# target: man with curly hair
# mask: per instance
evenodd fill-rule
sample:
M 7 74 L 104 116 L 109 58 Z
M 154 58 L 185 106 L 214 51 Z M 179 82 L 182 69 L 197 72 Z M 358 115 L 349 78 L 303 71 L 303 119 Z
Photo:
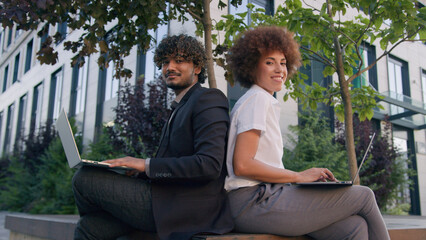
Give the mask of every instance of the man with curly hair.
M 188 239 L 196 233 L 226 233 L 234 227 L 224 187 L 224 181 L 226 174 L 225 159 L 228 125 L 229 127 L 228 101 L 221 91 L 201 87 L 200 83 L 204 83 L 206 77 L 204 68 L 206 61 L 205 51 L 201 43 L 194 38 L 186 35 L 169 36 L 162 40 L 155 52 L 154 62 L 162 71 L 162 77 L 169 88 L 173 89 L 176 96 L 168 122 L 164 126 L 156 156 L 146 159 L 142 159 L 129 156 L 105 161 L 112 167 L 127 166 L 138 171 L 137 177 L 130 177 L 102 169 L 83 167 L 73 177 L 73 188 L 77 206 L 81 217 L 75 232 L 75 239 L 115 239 L 136 229 L 151 232 L 157 232 L 160 239 Z

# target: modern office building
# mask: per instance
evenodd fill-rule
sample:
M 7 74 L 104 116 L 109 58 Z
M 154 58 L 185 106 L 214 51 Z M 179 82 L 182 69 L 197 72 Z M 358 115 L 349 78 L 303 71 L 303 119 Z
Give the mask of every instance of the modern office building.
M 0 155 L 9 154 L 18 138 L 26 135 L 32 130 L 36 130 L 48 120 L 55 120 L 62 108 L 77 120 L 78 131 L 83 137 L 83 141 L 86 145 L 95 139 L 103 123 L 111 121 L 115 115 L 112 109 L 117 103 L 117 91 L 123 83 L 123 79 L 114 78 L 114 70 L 112 66 L 104 70 L 99 69 L 96 54 L 85 59 L 85 65 L 80 68 L 71 66 L 72 52 L 64 50 L 63 41 L 55 46 L 59 53 L 56 65 L 41 65 L 37 59 L 36 53 L 47 36 L 37 37 L 37 31 L 21 31 L 14 28 L 0 28 Z M 382 103 L 386 110 L 376 111 L 373 118 L 379 127 L 385 116 L 390 116 L 394 144 L 412 160 L 412 167 L 416 173 L 412 190 L 407 190 L 407 198 L 412 207 L 412 213 L 426 216 L 426 130 L 426 47 L 425 43 L 413 41 L 401 44 L 385 58 L 379 61 L 376 66 L 368 71 L 356 85 L 371 85 L 384 96 Z M 145 54 L 141 54 L 135 47 L 125 61 L 125 66 L 133 71 L 133 77 L 129 80 L 132 84 L 138 76 L 144 74 L 146 82 L 154 79 L 159 73 L 152 61 L 155 45 Z M 257 7 L 264 8 L 267 14 L 273 14 L 277 6 L 284 1 L 278 0 L 244 0 L 240 8 L 231 7 L 220 10 L 216 8 L 218 0 L 212 0 L 212 18 L 219 19 L 222 14 L 234 14 L 247 11 L 246 3 L 252 3 Z M 297 125 L 299 107 L 296 101 L 290 99 L 286 102 L 281 101 L 281 125 L 284 139 L 290 125 Z M 195 26 L 189 21 L 183 25 L 176 21 L 160 27 L 153 35 L 159 40 L 169 34 L 187 33 L 194 36 Z M 232 106 L 245 90 L 238 86 L 231 87 L 223 76 L 224 70 L 216 66 L 216 77 L 218 88 L 227 95 Z M 325 78 L 321 75 L 324 67 L 320 62 L 312 62 L 311 66 L 301 70 L 310 77 L 308 81 L 326 85 L 336 80 L 336 76 Z M 81 30 L 72 31 L 64 24 L 52 25 L 40 25 L 38 31 L 45 27 L 51 36 L 57 32 L 66 33 L 66 40 L 75 40 L 81 35 Z M 383 52 L 379 46 L 378 41 L 366 45 L 362 52 L 366 62 L 369 63 Z M 276 94 L 277 99 L 282 99 L 285 90 Z M 306 0 L 314 5 L 322 4 L 314 0 Z M 418 6 L 425 6 L 426 0 L 420 0 Z M 334 118 L 332 111 L 328 111 L 329 116 Z M 249 14 L 246 22 L 250 21 Z

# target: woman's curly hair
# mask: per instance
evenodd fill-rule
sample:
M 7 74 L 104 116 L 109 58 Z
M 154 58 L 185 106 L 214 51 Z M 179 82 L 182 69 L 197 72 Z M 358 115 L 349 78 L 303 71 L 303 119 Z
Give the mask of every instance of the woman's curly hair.
M 293 33 L 288 31 L 286 28 L 274 26 L 262 26 L 254 29 L 248 30 L 242 33 L 231 48 L 226 58 L 228 65 L 232 72 L 234 80 L 239 82 L 244 87 L 249 88 L 256 82 L 255 73 L 259 61 L 262 54 L 277 50 L 281 52 L 285 55 L 288 74 L 287 79 L 297 72 L 297 68 L 301 66 L 301 57 L 298 44 L 293 37 Z
M 178 35 L 170 36 L 163 39 L 158 46 L 155 51 L 154 62 L 159 69 L 161 69 L 163 62 L 169 57 L 175 58 L 176 57 L 181 57 L 187 61 L 191 61 L 197 67 L 201 67 L 201 71 L 198 75 L 198 82 L 203 83 L 205 82 L 206 76 L 205 66 L 206 64 L 206 55 L 205 50 L 201 42 L 193 37 L 183 34 Z

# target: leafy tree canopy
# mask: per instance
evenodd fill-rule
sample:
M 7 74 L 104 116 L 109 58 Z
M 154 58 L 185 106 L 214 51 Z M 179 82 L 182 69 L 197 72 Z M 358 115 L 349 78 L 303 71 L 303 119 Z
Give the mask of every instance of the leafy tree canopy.
M 184 22 L 188 20 L 187 13 L 192 17 L 197 25 L 198 33 L 202 36 L 206 2 L 194 0 L 166 0 L 162 1 L 146 0 L 97 1 L 85 0 L 75 0 L 71 1 L 61 0 L 4 0 L 0 5 L 0 19 L 3 27 L 12 27 L 16 23 L 18 29 L 29 30 L 38 30 L 40 24 L 46 24 L 55 25 L 59 23 L 66 23 L 71 30 L 84 29 L 78 39 L 64 42 L 65 49 L 77 54 L 72 59 L 72 64 L 79 63 L 84 65 L 83 57 L 99 52 L 98 64 L 102 67 L 108 67 L 108 63 L 113 59 L 117 72 L 117 76 L 130 77 L 133 72 L 123 67 L 123 57 L 128 56 L 132 47 L 137 46 L 143 51 L 148 50 L 154 38 L 149 34 L 149 30 L 156 30 L 160 24 L 164 24 L 173 19 Z M 51 44 L 62 40 L 63 36 L 59 32 L 47 38 L 37 55 L 41 63 L 56 64 L 58 56 Z M 223 0 L 219 0 L 218 9 L 227 6 Z M 42 28 L 38 33 L 39 37 L 45 34 L 46 28 Z M 231 0 L 232 5 L 241 4 L 241 0 Z M 109 23 L 115 23 L 111 30 L 107 28 Z

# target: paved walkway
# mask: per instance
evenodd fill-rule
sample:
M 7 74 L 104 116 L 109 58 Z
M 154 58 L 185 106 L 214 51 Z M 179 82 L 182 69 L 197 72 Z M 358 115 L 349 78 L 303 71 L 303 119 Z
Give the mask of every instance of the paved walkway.
M 412 229 L 419 228 L 426 229 L 426 217 L 424 216 L 409 216 L 389 215 L 385 215 L 384 218 L 385 221 L 388 229 Z
M 419 228 L 426 229 L 426 217 L 424 216 L 398 216 L 386 215 L 385 214 L 384 219 L 389 230 L 390 229 L 408 229 Z M 5 216 L 6 216 L 8 212 L 0 211 L 0 240 L 9 240 L 9 230 L 8 230 L 4 228 L 5 220 Z
M 0 240 L 9 240 L 9 230 L 5 229 L 4 227 L 5 221 L 5 217 L 7 213 L 8 212 L 0 211 Z

